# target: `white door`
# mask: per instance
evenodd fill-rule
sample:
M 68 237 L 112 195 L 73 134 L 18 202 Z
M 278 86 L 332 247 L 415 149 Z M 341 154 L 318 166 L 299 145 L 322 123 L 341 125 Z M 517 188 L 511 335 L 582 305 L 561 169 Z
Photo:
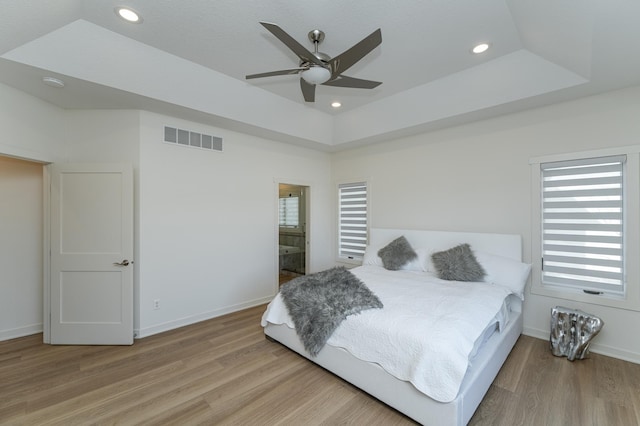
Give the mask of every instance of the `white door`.
M 133 343 L 133 178 L 131 166 L 119 164 L 54 164 L 50 166 L 51 183 L 50 198 L 50 248 L 50 310 L 51 344 L 63 344 L 128 345 Z

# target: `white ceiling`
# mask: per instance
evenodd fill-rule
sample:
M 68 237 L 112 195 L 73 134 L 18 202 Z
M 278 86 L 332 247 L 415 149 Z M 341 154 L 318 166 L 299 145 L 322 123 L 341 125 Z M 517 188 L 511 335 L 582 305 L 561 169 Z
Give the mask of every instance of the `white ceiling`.
M 65 108 L 140 108 L 281 140 L 332 150 L 448 126 L 633 85 L 640 85 L 640 1 L 631 0 L 405 0 L 303 1 L 287 0 L 148 0 L 126 1 L 100 0 L 5 0 L 0 3 L 0 81 Z M 319 50 L 335 57 L 380 27 L 383 43 L 344 74 L 383 82 L 377 89 L 368 90 L 318 86 L 315 103 L 304 103 L 296 75 L 247 80 L 244 75 L 297 67 L 297 57 L 261 25 L 259 21 L 274 22 L 311 51 L 307 32 L 321 28 L 327 35 Z M 115 16 L 116 5 L 129 5 L 143 16 L 142 24 L 130 24 Z M 44 75 L 59 77 L 67 84 L 63 90 L 41 84 Z M 489 42 L 492 48 L 482 55 L 471 55 L 470 48 L 479 42 Z M 337 111 L 328 105 L 336 99 L 344 105 Z

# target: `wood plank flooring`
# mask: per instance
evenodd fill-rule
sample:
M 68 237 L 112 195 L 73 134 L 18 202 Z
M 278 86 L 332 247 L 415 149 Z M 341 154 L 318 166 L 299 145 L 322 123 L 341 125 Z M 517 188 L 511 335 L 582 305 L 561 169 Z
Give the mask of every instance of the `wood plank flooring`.
M 259 324 L 264 305 L 139 340 L 131 347 L 83 346 L 49 346 L 41 343 L 42 335 L 37 335 L 0 342 L 0 425 L 83 425 L 87 424 L 160 425 L 214 424 L 219 425 L 414 425 L 413 421 L 277 343 L 266 340 Z M 522 336 L 471 421 L 471 425 L 635 425 L 640 424 L 640 365 L 592 354 L 590 359 L 573 362 L 551 356 L 547 341 Z

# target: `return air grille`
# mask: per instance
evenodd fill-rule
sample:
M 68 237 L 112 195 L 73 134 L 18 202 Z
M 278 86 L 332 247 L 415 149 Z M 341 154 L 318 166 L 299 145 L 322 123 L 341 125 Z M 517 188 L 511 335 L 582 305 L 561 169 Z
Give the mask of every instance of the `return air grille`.
M 219 151 L 223 151 L 222 138 L 196 132 L 165 126 L 164 129 L 164 142 L 169 143 L 199 148 L 208 150 Z

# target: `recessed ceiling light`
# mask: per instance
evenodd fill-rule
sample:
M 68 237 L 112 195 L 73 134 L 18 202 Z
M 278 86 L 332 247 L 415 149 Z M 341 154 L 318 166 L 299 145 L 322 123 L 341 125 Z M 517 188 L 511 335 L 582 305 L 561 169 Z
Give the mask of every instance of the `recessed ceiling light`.
M 340 102 L 336 101 L 334 102 L 332 102 L 331 105 L 333 108 L 339 108 L 343 105 Z
M 43 83 L 49 86 L 57 88 L 63 88 L 66 84 L 61 80 L 57 78 L 46 76 L 42 78 Z
M 472 49 L 472 51 L 473 53 L 478 54 L 482 53 L 488 50 L 490 46 L 488 43 L 482 43 L 477 45 Z
M 116 7 L 115 12 L 118 16 L 127 21 L 133 23 L 141 23 L 142 19 L 138 13 L 132 9 L 125 7 Z

